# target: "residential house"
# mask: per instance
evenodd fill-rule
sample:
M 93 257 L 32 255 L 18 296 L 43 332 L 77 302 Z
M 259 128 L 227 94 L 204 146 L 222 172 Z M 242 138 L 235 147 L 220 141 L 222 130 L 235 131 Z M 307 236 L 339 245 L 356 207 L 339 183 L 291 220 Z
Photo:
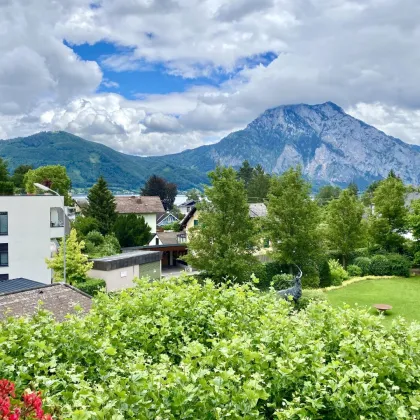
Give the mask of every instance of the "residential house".
M 103 279 L 106 283 L 106 287 L 107 291 L 116 291 L 136 286 L 133 281 L 135 278 L 148 277 L 152 280 L 161 279 L 161 252 L 153 251 L 142 251 L 129 252 L 112 256 L 94 259 L 92 260 L 93 266 L 89 273 L 89 277 Z
M 86 313 L 91 309 L 91 297 L 85 293 L 67 284 L 61 283 L 45 284 L 26 279 L 21 278 L 10 280 L 0 280 L 0 320 L 10 317 L 30 317 L 37 313 L 42 302 L 42 309 L 51 312 L 57 321 L 65 321 L 67 314 Z
M 37 282 L 49 285 L 52 281 L 52 273 L 45 263 L 45 259 L 51 257 L 53 252 L 58 248 L 57 239 L 64 236 L 65 217 L 63 207 L 63 197 L 52 195 L 21 195 L 17 196 L 0 196 L 0 280 L 19 278 L 29 278 Z
M 188 214 L 193 207 L 195 207 L 196 203 L 196 201 L 192 200 L 188 200 L 186 201 L 178 206 L 178 207 L 180 211 L 184 216 Z
M 162 227 L 170 225 L 176 222 L 179 222 L 179 219 L 174 215 L 170 212 L 167 212 L 159 215 L 157 215 L 157 219 L 156 224 L 157 222 L 157 227 Z
M 155 233 L 157 229 L 157 214 L 166 213 L 159 197 L 155 196 L 119 196 L 115 197 L 116 203 L 116 211 L 120 214 L 134 214 L 143 216 L 146 222 L 150 227 L 152 233 Z

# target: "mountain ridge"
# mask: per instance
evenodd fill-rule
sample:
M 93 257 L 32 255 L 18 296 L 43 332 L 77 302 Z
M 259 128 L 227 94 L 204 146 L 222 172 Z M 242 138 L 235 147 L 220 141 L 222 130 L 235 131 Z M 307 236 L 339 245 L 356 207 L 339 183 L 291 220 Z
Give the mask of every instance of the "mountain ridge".
M 60 163 L 65 165 L 76 188 L 88 188 L 102 172 L 114 189 L 137 190 L 151 174 L 156 173 L 179 185 L 179 189 L 186 189 L 207 182 L 206 174 L 218 164 L 239 167 L 245 159 L 252 165 L 261 164 L 268 173 L 280 174 L 290 166 L 301 165 L 305 176 L 317 186 L 330 183 L 343 186 L 353 181 L 363 188 L 372 181 L 385 177 L 391 169 L 409 183 L 419 184 L 420 146 L 408 144 L 377 129 L 345 113 L 342 108 L 330 101 L 322 104 L 310 105 L 304 104 L 284 105 L 268 109 L 241 130 L 231 133 L 216 143 L 165 156 L 143 157 L 123 154 L 101 144 L 89 141 L 65 132 L 43 132 L 27 137 L 0 141 L 0 156 L 7 158 L 13 167 L 25 163 L 37 166 Z

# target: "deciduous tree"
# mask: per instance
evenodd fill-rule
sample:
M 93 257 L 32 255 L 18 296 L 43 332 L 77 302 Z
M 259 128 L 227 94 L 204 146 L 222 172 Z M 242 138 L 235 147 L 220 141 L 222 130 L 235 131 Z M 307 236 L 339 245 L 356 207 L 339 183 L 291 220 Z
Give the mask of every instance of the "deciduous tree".
M 245 187 L 243 182 L 237 179 L 237 174 L 234 169 L 230 168 L 217 167 L 209 176 L 211 183 L 211 187 L 205 187 L 205 194 L 208 200 L 200 202 L 197 206 L 197 210 L 199 217 L 199 223 L 197 227 L 192 229 L 189 240 L 187 261 L 195 268 L 202 270 L 205 274 L 218 281 L 222 281 L 226 277 L 240 282 L 248 280 L 255 262 L 253 252 L 258 243 L 255 225 L 249 216 L 249 209 Z
M 342 191 L 338 199 L 331 201 L 327 207 L 326 222 L 328 239 L 331 247 L 342 255 L 343 266 L 346 267 L 349 255 L 361 242 L 363 237 L 362 230 L 362 226 L 363 207 L 355 195 L 348 189 Z
M 270 176 L 264 172 L 262 165 L 257 165 L 253 171 L 252 176 L 247 188 L 249 202 L 263 202 L 267 197 L 270 186 Z
M 178 193 L 176 184 L 167 182 L 165 179 L 156 175 L 152 175 L 146 182 L 144 187 L 140 191 L 141 195 L 146 196 L 158 196 L 161 200 L 166 210 L 170 210 L 174 203 L 177 193 Z
M 66 240 L 66 279 L 67 283 L 72 284 L 85 281 L 87 277 L 87 272 L 93 267 L 93 263 L 88 261 L 88 257 L 82 253 L 85 245 L 83 241 L 78 242 L 76 230 L 72 229 L 69 236 Z M 52 259 L 46 259 L 47 267 L 54 270 L 54 281 L 63 281 L 63 275 L 64 259 L 63 246 L 60 246 L 59 251 Z
M 73 202 L 69 193 L 71 188 L 71 181 L 67 174 L 65 167 L 60 165 L 51 165 L 49 166 L 43 166 L 36 169 L 32 169 L 27 172 L 24 177 L 24 184 L 27 193 L 36 193 L 36 188 L 34 183 L 38 183 L 46 186 L 57 192 L 64 197 L 65 205 L 69 205 Z

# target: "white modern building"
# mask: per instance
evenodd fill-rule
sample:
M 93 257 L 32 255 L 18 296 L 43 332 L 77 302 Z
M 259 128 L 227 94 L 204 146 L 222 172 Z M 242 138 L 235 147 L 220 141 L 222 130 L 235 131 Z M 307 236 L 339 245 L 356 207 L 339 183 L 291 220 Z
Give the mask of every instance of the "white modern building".
M 0 196 L 0 280 L 25 278 L 46 284 L 52 283 L 52 273 L 45 263 L 45 258 L 50 258 L 56 247 L 56 239 L 64 236 L 64 223 L 65 219 L 63 207 L 63 198 L 52 195 L 17 195 L 15 196 Z

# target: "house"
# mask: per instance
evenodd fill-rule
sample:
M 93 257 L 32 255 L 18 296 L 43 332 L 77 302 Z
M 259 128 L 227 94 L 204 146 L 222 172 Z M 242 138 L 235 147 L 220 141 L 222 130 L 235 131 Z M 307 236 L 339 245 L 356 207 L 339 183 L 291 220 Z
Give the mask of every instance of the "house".
M 159 197 L 155 196 L 119 196 L 115 197 L 116 203 L 116 211 L 120 214 L 135 214 L 143 216 L 146 222 L 150 226 L 152 234 L 156 232 L 157 224 L 157 214 L 166 213 Z
M 192 200 L 188 200 L 183 203 L 181 203 L 178 207 L 180 211 L 183 215 L 187 215 L 194 206 L 195 208 L 196 202 L 197 201 Z
M 156 216 L 158 217 L 157 218 L 156 223 L 157 223 L 157 227 L 161 227 L 170 225 L 176 222 L 179 222 L 179 219 L 174 215 L 170 212 L 167 212 Z
M 52 195 L 19 195 L 14 196 L 0 196 L 0 280 L 4 280 L 16 278 L 29 278 L 37 282 L 49 285 L 52 281 L 52 273 L 45 263 L 45 259 L 51 257 L 52 253 L 57 247 L 57 239 L 64 236 L 65 217 L 63 207 L 63 197 Z
M 164 231 L 166 232 L 157 232 L 149 243 L 150 246 L 155 245 L 169 245 L 182 244 L 186 242 L 186 237 L 184 232 L 183 232 Z
M 0 280 L 0 320 L 10 317 L 28 317 L 36 314 L 42 301 L 42 309 L 51 312 L 57 321 L 65 321 L 67 314 L 86 313 L 91 309 L 91 297 L 85 293 L 67 284 L 61 283 L 45 284 L 21 278 L 22 279 L 4 280 Z
M 263 203 L 250 203 L 249 206 L 249 215 L 251 218 L 266 217 L 267 217 L 267 208 L 265 204 Z
M 142 251 L 129 252 L 108 257 L 93 259 L 93 266 L 88 275 L 89 277 L 103 279 L 106 283 L 106 287 L 107 291 L 116 291 L 136 286 L 132 279 L 144 277 L 148 277 L 152 280 L 161 279 L 161 252 L 153 251 Z

